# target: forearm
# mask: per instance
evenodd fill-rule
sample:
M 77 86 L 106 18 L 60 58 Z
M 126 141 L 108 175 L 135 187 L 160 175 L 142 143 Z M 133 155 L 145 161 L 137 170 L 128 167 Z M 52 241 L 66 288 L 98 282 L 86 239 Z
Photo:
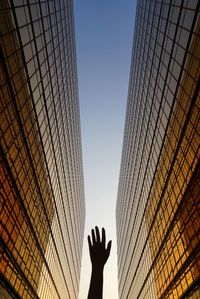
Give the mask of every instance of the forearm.
M 88 299 L 102 299 L 103 287 L 103 268 L 99 269 L 95 269 L 93 266 L 92 271 L 90 285 L 88 296 Z

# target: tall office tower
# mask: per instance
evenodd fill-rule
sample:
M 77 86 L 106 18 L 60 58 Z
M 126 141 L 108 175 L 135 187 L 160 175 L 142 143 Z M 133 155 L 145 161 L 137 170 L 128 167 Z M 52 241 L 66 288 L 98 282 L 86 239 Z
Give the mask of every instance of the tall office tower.
M 78 298 L 81 258 L 85 213 L 79 108 L 74 30 L 73 9 L 71 0 L 34 1 L 30 0 L 1 0 L 0 5 L 0 119 L 0 298 L 32 298 L 57 299 Z
M 129 88 L 122 156 L 116 211 L 118 256 L 119 299 L 149 298 L 200 298 L 200 160 L 200 96 L 199 91 L 200 79 L 200 2 L 196 0 L 178 0 L 168 1 L 138 0 L 137 5 Z

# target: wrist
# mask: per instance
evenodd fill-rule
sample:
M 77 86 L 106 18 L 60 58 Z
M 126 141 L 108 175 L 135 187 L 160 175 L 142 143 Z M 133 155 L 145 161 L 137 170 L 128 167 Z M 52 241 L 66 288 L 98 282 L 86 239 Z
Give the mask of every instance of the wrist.
M 97 272 L 95 273 L 103 272 L 104 268 L 104 265 L 92 265 L 92 272 Z

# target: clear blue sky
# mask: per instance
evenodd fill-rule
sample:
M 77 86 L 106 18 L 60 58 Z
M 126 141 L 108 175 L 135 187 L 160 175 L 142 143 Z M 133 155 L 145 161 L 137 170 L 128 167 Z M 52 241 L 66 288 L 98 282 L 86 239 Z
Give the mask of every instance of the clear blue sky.
M 110 258 L 105 268 L 104 275 L 104 299 L 117 298 L 117 267 L 116 244 L 115 217 L 115 211 L 121 155 L 126 105 L 128 89 L 128 84 L 131 56 L 135 10 L 135 0 L 74 0 L 77 57 L 81 119 L 82 140 L 86 207 L 86 218 L 84 244 L 82 264 L 80 294 L 79 299 L 86 299 L 88 291 L 90 278 L 90 271 L 91 269 L 87 244 L 87 236 L 90 232 L 91 228 L 97 225 L 100 227 L 104 226 L 107 234 L 107 238 L 113 241 Z

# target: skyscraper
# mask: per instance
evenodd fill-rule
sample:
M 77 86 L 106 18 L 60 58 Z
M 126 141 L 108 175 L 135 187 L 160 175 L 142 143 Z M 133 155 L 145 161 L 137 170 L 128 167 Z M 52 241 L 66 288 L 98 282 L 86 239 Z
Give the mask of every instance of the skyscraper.
M 1 85 L 0 94 L 0 298 L 77 298 L 78 294 L 85 214 L 83 172 L 80 127 L 80 122 L 73 13 L 73 5 L 71 0 L 49 1 L 40 1 L 2 0 L 0 6 L 0 81 Z
M 132 56 L 125 127 L 116 211 L 118 259 L 119 299 L 149 298 L 200 298 L 200 293 L 200 155 L 200 96 L 199 92 L 200 82 L 200 26 L 199 1 L 164 1 L 140 0 L 137 5 Z

